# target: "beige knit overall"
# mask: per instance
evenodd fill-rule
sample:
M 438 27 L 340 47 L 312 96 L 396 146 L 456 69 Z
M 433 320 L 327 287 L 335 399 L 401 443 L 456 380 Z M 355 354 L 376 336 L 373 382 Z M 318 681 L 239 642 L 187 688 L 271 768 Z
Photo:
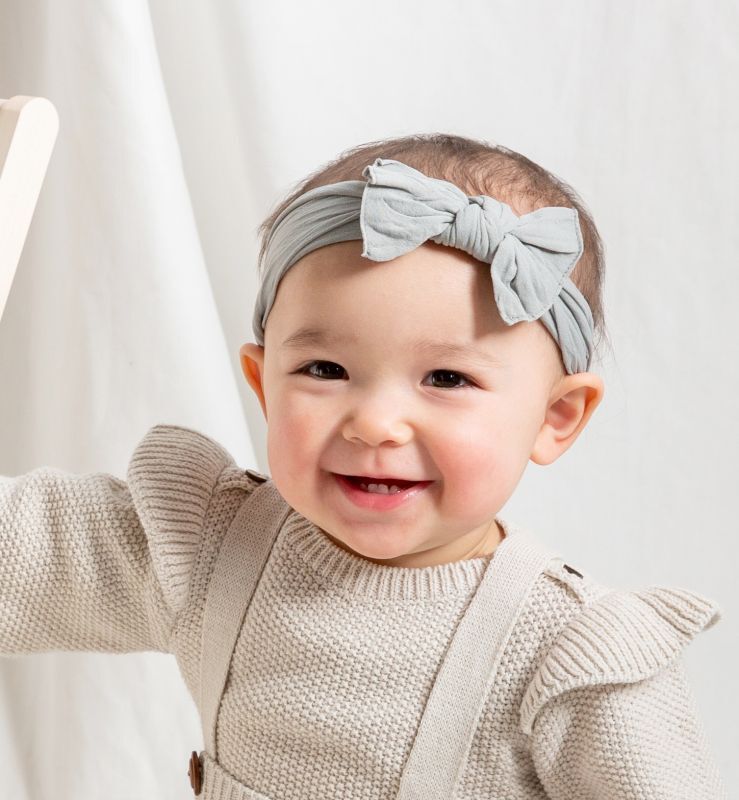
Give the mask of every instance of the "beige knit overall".
M 463 769 L 482 708 L 496 674 L 500 656 L 534 581 L 556 555 L 525 530 L 517 529 L 498 545 L 451 641 L 430 694 L 414 742 L 401 777 L 397 800 L 449 800 L 454 794 L 455 787 Z M 246 470 L 262 484 L 253 490 L 238 510 L 220 548 L 206 600 L 201 659 L 201 676 L 215 676 L 201 682 L 200 712 L 206 749 L 191 756 L 189 774 L 194 793 L 206 800 L 275 800 L 240 783 L 219 764 L 216 743 L 218 712 L 229 671 L 233 651 L 250 602 L 277 535 L 291 510 L 281 497 L 272 481 L 259 473 Z

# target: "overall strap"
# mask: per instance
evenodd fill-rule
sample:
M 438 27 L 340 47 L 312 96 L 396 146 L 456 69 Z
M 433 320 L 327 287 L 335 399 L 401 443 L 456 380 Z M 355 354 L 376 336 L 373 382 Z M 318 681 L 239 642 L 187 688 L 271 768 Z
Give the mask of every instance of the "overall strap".
M 218 711 L 229 670 L 233 651 L 252 597 L 277 535 L 292 509 L 281 496 L 271 480 L 266 480 L 250 492 L 238 510 L 222 542 L 207 591 L 202 632 L 200 688 L 200 710 L 205 749 L 216 760 L 216 727 Z
M 497 672 L 502 653 L 533 584 L 551 560 L 559 558 L 557 554 L 545 546 L 524 528 L 506 526 L 507 534 L 495 550 L 474 595 L 457 627 L 429 696 L 412 749 L 404 767 L 397 800 L 448 800 L 455 795 L 455 789 L 464 769 L 481 714 Z

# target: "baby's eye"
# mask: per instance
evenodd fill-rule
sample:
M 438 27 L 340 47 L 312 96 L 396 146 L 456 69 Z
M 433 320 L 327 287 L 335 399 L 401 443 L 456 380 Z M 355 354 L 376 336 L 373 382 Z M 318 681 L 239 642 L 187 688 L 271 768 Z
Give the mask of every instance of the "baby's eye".
M 460 379 L 465 382 L 466 386 L 472 387 L 472 382 L 463 375 L 455 371 L 440 369 L 432 372 L 429 376 L 441 376 L 441 383 L 455 383 Z M 434 388 L 465 388 L 465 384 L 461 385 L 455 386 L 434 385 Z
M 342 379 L 341 373 L 345 373 L 344 368 L 333 362 L 319 360 L 310 362 L 297 370 L 297 374 L 306 374 L 321 380 L 330 380 L 336 378 Z M 462 374 L 455 371 L 440 369 L 430 373 L 431 376 L 441 376 L 441 384 L 457 384 L 452 386 L 434 384 L 434 388 L 450 389 L 451 388 L 462 388 L 474 386 L 472 382 Z M 464 383 L 460 385 L 458 381 L 463 381 Z
M 335 368 L 338 370 L 343 371 L 343 367 L 333 362 L 323 361 L 312 361 L 307 364 L 298 370 L 298 374 L 307 374 L 320 379 L 331 379 L 332 375 L 336 377 L 336 370 L 329 371 L 329 368 Z

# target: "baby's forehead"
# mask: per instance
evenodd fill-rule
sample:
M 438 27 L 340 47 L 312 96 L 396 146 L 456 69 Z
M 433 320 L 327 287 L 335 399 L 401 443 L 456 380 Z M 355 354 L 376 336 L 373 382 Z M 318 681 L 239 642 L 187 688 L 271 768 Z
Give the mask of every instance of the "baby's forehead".
M 276 293 L 289 295 L 292 302 L 324 298 L 329 302 L 358 300 L 392 302 L 397 300 L 404 301 L 407 312 L 430 301 L 439 313 L 439 295 L 465 304 L 472 315 L 476 304 L 496 312 L 490 267 L 458 249 L 427 242 L 395 259 L 383 261 L 373 261 L 362 255 L 362 242 L 348 241 L 319 248 L 298 261 L 284 274 Z
M 481 337 L 464 333 L 472 328 L 460 324 L 459 317 L 453 326 L 439 324 L 432 318 L 419 321 L 406 317 L 398 328 L 385 321 L 369 319 L 356 320 L 341 312 L 331 316 L 317 315 L 304 308 L 303 313 L 282 321 L 287 323 L 271 329 L 268 320 L 265 346 L 270 357 L 278 356 L 280 360 L 296 357 L 320 357 L 340 359 L 365 354 L 373 363 L 391 358 L 410 363 L 426 359 L 446 361 L 446 366 L 472 369 L 480 367 L 487 370 L 506 370 L 511 377 L 525 369 L 527 364 L 538 371 L 551 368 L 556 370 L 560 358 L 558 348 L 539 321 L 504 326 L 502 331 L 487 330 Z
M 268 322 L 276 322 L 282 331 L 321 319 L 336 330 L 376 335 L 378 331 L 406 339 L 433 331 L 448 338 L 461 337 L 477 337 L 506 327 L 500 317 L 495 302 L 489 269 L 471 259 L 444 258 L 436 254 L 427 255 L 419 251 L 394 261 L 372 262 L 360 257 L 343 259 L 335 254 L 329 259 L 313 259 L 296 265 L 283 278 Z

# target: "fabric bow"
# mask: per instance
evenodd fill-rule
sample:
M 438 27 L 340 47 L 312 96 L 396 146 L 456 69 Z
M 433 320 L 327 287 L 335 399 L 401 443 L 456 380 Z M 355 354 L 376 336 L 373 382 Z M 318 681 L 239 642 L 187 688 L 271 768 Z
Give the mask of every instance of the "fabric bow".
M 429 240 L 460 249 L 490 266 L 495 300 L 502 318 L 508 324 L 536 320 L 554 304 L 566 279 L 583 251 L 583 243 L 576 209 L 563 207 L 542 208 L 518 217 L 506 203 L 485 195 L 469 196 L 449 181 L 432 178 L 398 160 L 377 158 L 374 164 L 365 167 L 362 174 L 368 181 L 361 201 L 360 224 L 365 248 L 362 255 L 374 261 L 385 261 L 401 256 Z

